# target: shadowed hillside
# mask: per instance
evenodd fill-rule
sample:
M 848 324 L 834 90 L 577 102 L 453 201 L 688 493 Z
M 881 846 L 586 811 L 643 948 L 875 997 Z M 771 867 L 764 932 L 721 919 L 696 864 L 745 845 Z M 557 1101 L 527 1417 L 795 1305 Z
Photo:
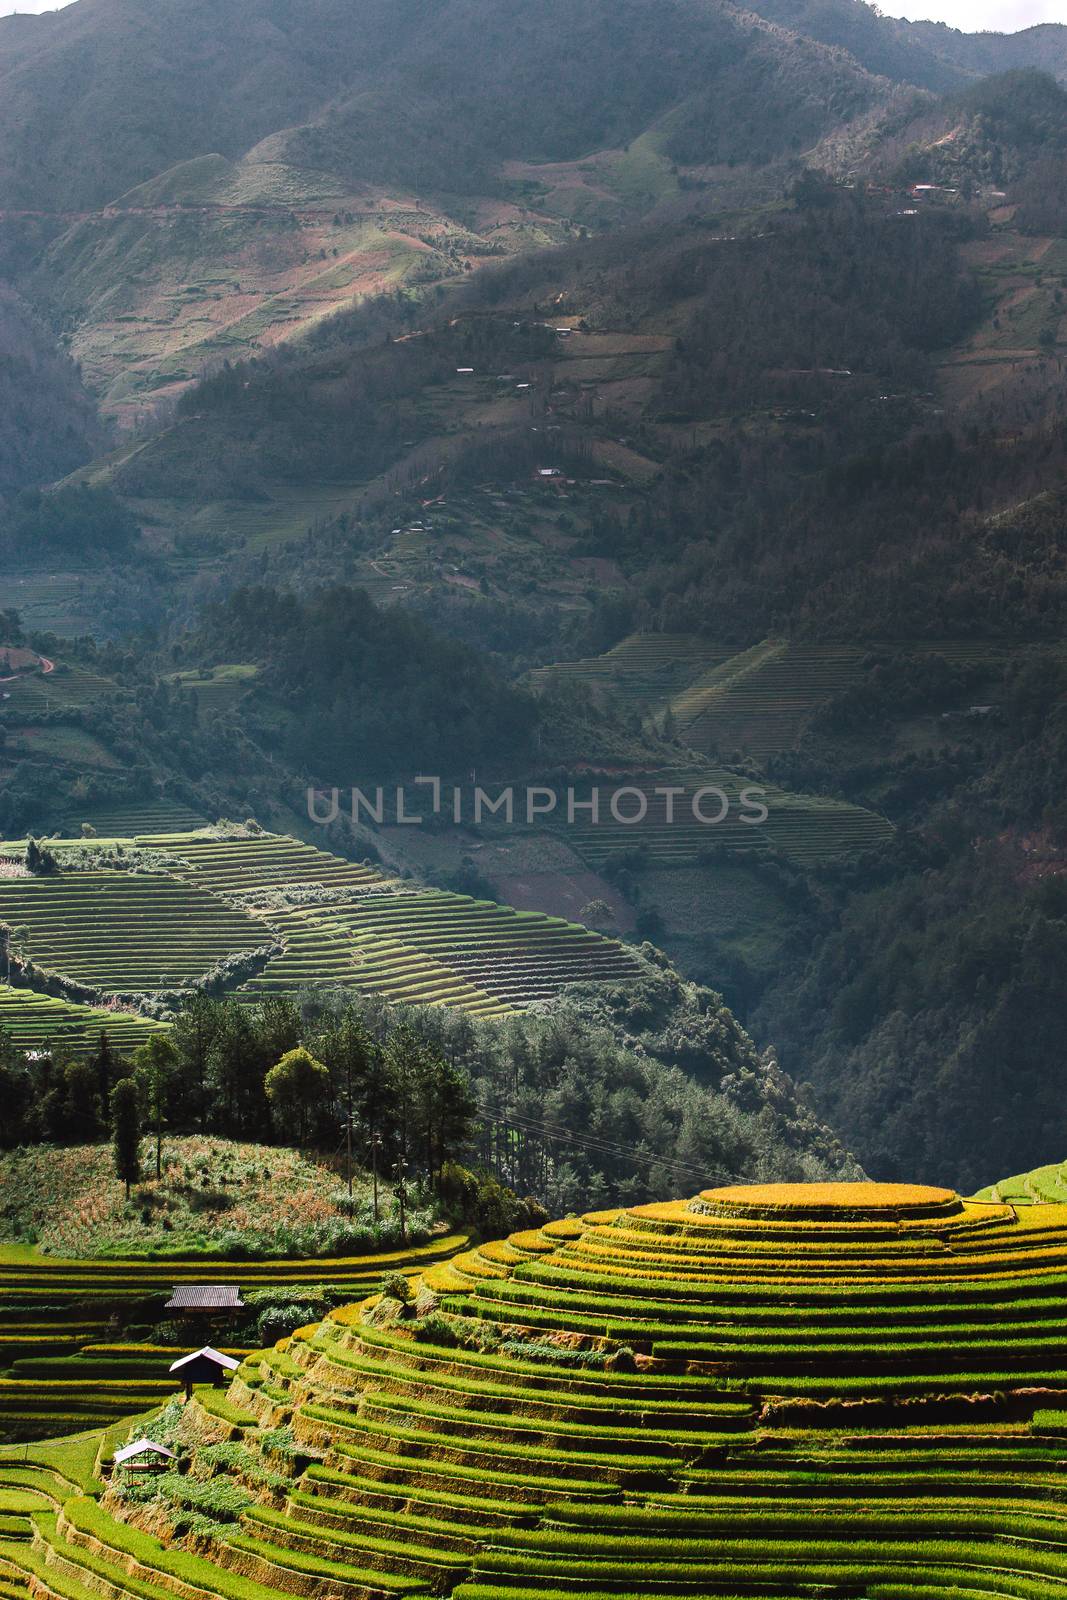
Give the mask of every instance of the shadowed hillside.
M 0 497 L 22 487 L 62 476 L 79 466 L 103 446 L 105 435 L 92 403 L 71 360 L 55 348 L 45 328 L 17 295 L 0 281 Z

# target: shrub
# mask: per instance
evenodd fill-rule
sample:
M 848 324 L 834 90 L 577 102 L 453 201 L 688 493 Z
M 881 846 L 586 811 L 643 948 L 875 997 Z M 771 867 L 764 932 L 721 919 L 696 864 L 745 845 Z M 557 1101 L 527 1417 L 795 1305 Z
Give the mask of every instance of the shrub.
M 404 1274 L 397 1270 L 386 1275 L 382 1280 L 380 1287 L 380 1293 L 385 1298 L 396 1300 L 405 1306 L 412 1304 L 415 1297 L 410 1281 Z
M 449 1318 L 439 1311 L 431 1311 L 424 1317 L 417 1320 L 413 1329 L 416 1338 L 420 1341 L 446 1347 L 454 1347 L 460 1344 L 459 1332 Z
M 448 1214 L 455 1222 L 474 1228 L 485 1237 L 494 1238 L 539 1226 L 549 1220 L 548 1213 L 535 1199 L 520 1197 L 491 1174 L 473 1171 L 455 1162 L 447 1162 L 442 1169 L 440 1183 L 441 1198 Z

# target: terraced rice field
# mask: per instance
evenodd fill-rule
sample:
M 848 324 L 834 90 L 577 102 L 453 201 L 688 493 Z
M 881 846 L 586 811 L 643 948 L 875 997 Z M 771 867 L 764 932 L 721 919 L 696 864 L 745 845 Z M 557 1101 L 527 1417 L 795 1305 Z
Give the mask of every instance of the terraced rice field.
M 281 834 L 218 840 L 208 836 L 179 835 L 162 836 L 152 841 L 161 848 L 172 849 L 186 865 L 178 871 L 184 880 L 215 893 L 247 896 L 252 902 L 258 890 L 292 889 L 312 885 L 328 888 L 356 888 L 381 882 L 381 875 L 372 868 L 353 863 Z
M 244 1361 L 226 1397 L 199 1390 L 178 1431 L 195 1471 L 226 1477 L 227 1467 L 202 1444 L 226 1436 L 278 1468 L 274 1428 L 290 1427 L 298 1443 L 283 1488 L 254 1495 L 231 1520 L 218 1521 L 198 1554 L 148 1536 L 124 1518 L 121 1503 L 4 1469 L 2 1492 L 41 1487 L 52 1504 L 15 1507 L 0 1556 L 9 1583 L 58 1600 L 85 1600 L 90 1592 L 147 1600 L 170 1593 L 252 1600 L 283 1594 L 381 1600 L 386 1596 L 448 1594 L 459 1600 L 606 1600 L 757 1595 L 787 1600 L 826 1594 L 857 1600 L 1050 1600 L 1067 1595 L 1067 1375 L 1062 1358 L 1067 1319 L 1067 1206 L 1014 1209 L 912 1185 L 759 1186 L 565 1220 L 470 1250 L 421 1274 L 440 1300 L 437 1320 L 377 1321 L 352 1306 Z M 576 1365 L 574 1349 L 626 1354 Z M 476 1349 L 471 1330 L 501 1336 Z
M 0 1439 L 37 1439 L 110 1423 L 114 1418 L 160 1405 L 176 1388 L 168 1367 L 184 1350 L 150 1344 L 149 1329 L 163 1316 L 163 1306 L 174 1285 L 218 1280 L 237 1285 L 243 1290 L 329 1283 L 359 1299 L 374 1291 L 386 1270 L 412 1272 L 447 1257 L 468 1243 L 463 1235 L 448 1235 L 419 1248 L 360 1257 L 250 1262 L 161 1261 L 143 1260 L 64 1261 L 35 1255 L 28 1247 L 0 1247 Z M 236 1355 L 229 1342 L 221 1332 L 222 1348 Z M 0 1460 L 0 1494 L 4 1485 Z
M 679 735 L 695 750 L 728 755 L 736 750 L 762 757 L 794 746 L 810 713 L 835 695 L 857 682 L 862 674 L 862 662 L 877 648 L 900 654 L 933 654 L 960 665 L 1004 664 L 1023 647 L 982 641 L 894 641 L 881 645 L 767 640 L 728 660 L 694 681 L 670 703 Z
M 669 704 L 677 733 L 691 748 L 711 756 L 730 757 L 735 752 L 763 756 L 793 748 L 810 713 L 860 679 L 863 661 L 876 649 L 901 654 L 935 654 L 955 664 L 1001 666 L 1027 646 L 995 641 L 937 641 L 837 642 L 765 640 L 737 654 L 690 634 L 633 634 L 600 657 L 554 664 L 531 675 L 532 682 L 575 681 L 610 691 L 615 698 L 638 712 L 661 714 Z
M 699 773 L 671 773 L 600 783 L 599 820 L 594 823 L 589 812 L 575 808 L 578 821 L 566 828 L 568 842 L 594 867 L 603 867 L 617 852 L 640 850 L 650 864 L 669 866 L 689 864 L 708 852 L 726 851 L 732 855 L 777 850 L 796 862 L 815 863 L 887 843 L 894 831 L 887 819 L 866 808 L 830 799 L 790 794 L 769 783 L 759 783 L 719 769 Z M 618 822 L 609 807 L 612 793 L 623 787 L 634 792 L 619 798 L 617 810 L 629 817 L 645 813 L 640 822 Z M 768 811 L 765 820 L 759 820 L 753 801 L 743 803 L 742 794 L 751 789 Z M 579 804 L 589 799 L 592 786 L 576 795 Z M 661 791 L 671 788 L 684 791 L 671 797 Z
M 613 979 L 636 972 L 635 957 L 614 941 L 567 921 L 442 891 L 406 889 L 367 866 L 351 863 L 279 835 L 256 840 L 158 840 L 183 858 L 182 877 L 217 892 L 238 896 L 267 920 L 286 948 L 240 991 L 253 998 L 269 993 L 292 993 L 305 988 L 343 986 L 409 1004 L 448 1004 L 484 1016 L 503 1015 L 559 993 L 567 983 Z M 338 891 L 338 897 L 320 905 L 275 906 L 270 896 L 310 884 Z
M 598 657 L 556 663 L 531 674 L 534 683 L 561 682 L 580 682 L 589 687 L 608 691 L 620 702 L 635 710 L 650 710 L 663 706 L 680 690 L 727 659 L 731 652 L 696 635 L 636 633 L 623 640 L 611 650 Z
M 54 876 L 0 879 L 0 919 L 13 929 L 11 948 L 41 967 L 64 974 L 106 993 L 148 992 L 176 987 L 203 974 L 221 959 L 271 942 L 262 924 L 199 888 L 163 873 L 138 873 L 108 870 L 64 872 Z
M 280 942 L 285 948 L 238 991 L 250 1001 L 269 994 L 342 986 L 402 1003 L 454 1005 L 483 1016 L 506 1015 L 553 996 L 574 982 L 618 980 L 640 970 L 634 954 L 614 940 L 564 920 L 441 891 L 411 888 L 374 870 L 280 834 L 217 838 L 206 832 L 141 834 L 121 841 L 130 850 L 149 846 L 166 857 L 165 871 L 71 870 L 78 854 L 93 845 L 72 839 L 52 845 L 63 869 L 57 876 L 0 879 L 0 918 L 16 930 L 11 946 L 40 965 L 112 993 L 148 992 L 179 986 L 227 955 Z
M 129 1052 L 165 1026 L 152 1019 L 121 1010 L 110 1010 L 81 1005 L 25 989 L 0 984 L 0 1027 L 10 1038 L 15 1048 L 21 1051 L 55 1051 L 65 1060 L 83 1057 L 96 1050 L 102 1030 L 106 1032 L 118 1052 Z
M 260 993 L 309 981 L 335 983 L 409 1004 L 451 1004 L 480 1015 L 499 1015 L 554 996 L 569 983 L 623 979 L 639 970 L 634 957 L 620 944 L 565 920 L 442 891 L 368 893 L 315 912 L 294 910 L 280 924 L 287 951 L 243 987 L 250 993 Z
M 66 820 L 66 831 L 73 836 L 77 835 L 83 822 L 88 822 L 100 838 L 128 839 L 134 836 L 146 836 L 197 830 L 207 825 L 207 820 L 179 802 L 149 800 L 138 804 L 100 808 L 86 808 L 83 812 L 70 814 Z
M 1002 1180 L 978 1192 L 980 1198 L 1006 1201 L 1016 1204 L 1046 1203 L 1067 1204 L 1067 1161 L 1037 1168 L 1022 1174 Z
M 86 705 L 106 694 L 118 692 L 118 685 L 111 679 L 76 668 L 61 668 L 50 674 L 31 673 L 3 686 L 3 692 L 10 697 L 11 706 L 21 711 L 31 712 L 55 710 Z
M 257 666 L 245 664 L 215 666 L 207 670 L 207 677 L 195 670 L 174 674 L 170 681 L 180 686 L 195 697 L 200 717 L 206 718 L 233 710 L 250 690 L 259 671 Z

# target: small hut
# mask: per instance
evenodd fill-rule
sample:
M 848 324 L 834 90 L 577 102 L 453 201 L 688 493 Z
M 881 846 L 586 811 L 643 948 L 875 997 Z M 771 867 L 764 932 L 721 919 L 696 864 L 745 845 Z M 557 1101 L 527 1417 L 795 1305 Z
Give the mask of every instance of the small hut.
M 170 1462 L 177 1460 L 176 1453 L 156 1442 L 143 1437 L 114 1452 L 113 1467 L 132 1472 L 155 1472 L 165 1470 Z
M 181 1317 L 224 1318 L 235 1312 L 244 1308 L 237 1285 L 179 1285 L 174 1288 L 170 1299 L 166 1302 L 165 1310 L 175 1312 Z
M 210 1383 L 217 1387 L 222 1386 L 239 1366 L 239 1361 L 209 1346 L 204 1347 L 181 1358 L 170 1365 L 169 1372 L 178 1375 L 185 1387 L 186 1399 L 191 1397 L 193 1385 L 199 1383 Z

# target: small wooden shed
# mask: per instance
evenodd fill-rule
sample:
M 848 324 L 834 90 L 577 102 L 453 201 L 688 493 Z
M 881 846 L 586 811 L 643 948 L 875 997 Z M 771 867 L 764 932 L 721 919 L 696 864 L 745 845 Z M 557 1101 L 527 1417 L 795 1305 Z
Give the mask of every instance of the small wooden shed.
M 165 1309 L 176 1313 L 180 1316 L 197 1317 L 223 1317 L 244 1308 L 237 1285 L 179 1285 L 174 1288 L 170 1299 L 166 1302 Z
M 185 1387 L 187 1399 L 191 1397 L 193 1385 L 199 1383 L 211 1383 L 216 1387 L 222 1386 L 239 1366 L 239 1361 L 208 1345 L 173 1362 L 168 1371 L 178 1376 Z

